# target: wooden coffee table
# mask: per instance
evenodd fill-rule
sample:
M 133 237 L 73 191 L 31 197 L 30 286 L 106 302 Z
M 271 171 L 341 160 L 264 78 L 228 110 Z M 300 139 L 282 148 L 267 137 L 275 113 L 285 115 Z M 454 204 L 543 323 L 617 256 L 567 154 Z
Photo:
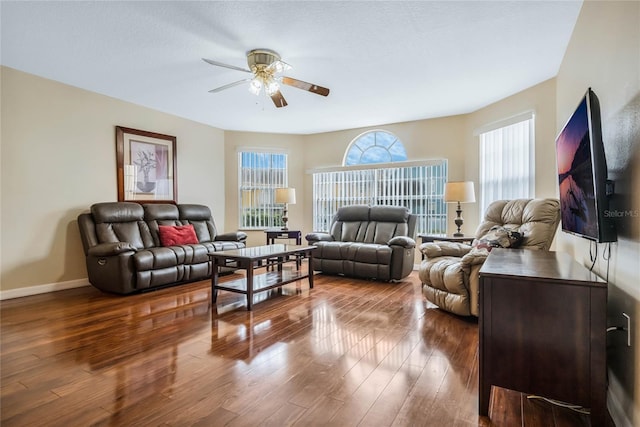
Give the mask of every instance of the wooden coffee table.
M 302 279 L 308 278 L 310 288 L 313 288 L 313 270 L 312 266 L 314 246 L 297 246 L 281 244 L 270 245 L 214 252 L 208 255 L 212 261 L 212 274 L 211 278 L 212 296 L 212 304 L 217 301 L 218 289 L 247 295 L 247 310 L 252 310 L 253 293 L 265 291 Z M 230 266 L 246 270 L 246 277 L 219 284 L 219 268 Z M 309 258 L 309 268 L 306 274 L 299 269 L 300 263 L 303 258 Z M 263 267 L 277 267 L 272 271 L 268 271 L 262 274 L 255 275 L 254 270 Z M 290 262 L 296 263 L 296 270 L 284 270 L 283 265 Z

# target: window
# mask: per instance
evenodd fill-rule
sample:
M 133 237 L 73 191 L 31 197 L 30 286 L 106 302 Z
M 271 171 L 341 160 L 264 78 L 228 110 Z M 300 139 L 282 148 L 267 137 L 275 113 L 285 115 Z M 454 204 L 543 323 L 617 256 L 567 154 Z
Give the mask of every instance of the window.
M 345 169 L 313 173 L 313 203 L 314 231 L 328 231 L 334 214 L 341 206 L 356 204 L 406 206 L 411 213 L 418 216 L 416 227 L 416 233 L 446 234 L 446 205 L 443 201 L 444 184 L 447 176 L 447 160 L 437 160 L 429 163 L 392 167 L 383 167 L 364 169 Z
M 494 200 L 534 197 L 535 192 L 534 183 L 535 166 L 534 161 L 534 117 L 532 113 L 526 113 L 523 121 L 523 115 L 507 121 L 510 123 L 503 126 L 479 133 L 480 145 L 480 214 L 482 219 L 489 204 Z
M 313 226 L 315 231 L 328 231 L 334 214 L 340 207 L 353 204 L 384 205 L 406 206 L 414 214 L 418 216 L 416 228 L 417 233 L 446 234 L 446 205 L 443 201 L 444 184 L 447 176 L 447 160 L 439 160 L 416 162 L 408 162 L 405 149 L 401 141 L 394 135 L 385 131 L 371 131 L 363 134 L 354 139 L 346 150 L 342 167 L 317 171 L 313 175 Z
M 343 162 L 343 166 L 402 161 L 407 160 L 406 152 L 403 145 L 396 136 L 389 132 L 377 130 L 379 131 L 368 131 L 355 138 L 351 143 L 345 155 Z
M 281 152 L 245 151 L 238 152 L 239 188 L 239 227 L 243 229 L 263 229 L 280 225 L 281 221 L 283 206 L 275 204 L 275 188 L 287 187 L 287 154 Z

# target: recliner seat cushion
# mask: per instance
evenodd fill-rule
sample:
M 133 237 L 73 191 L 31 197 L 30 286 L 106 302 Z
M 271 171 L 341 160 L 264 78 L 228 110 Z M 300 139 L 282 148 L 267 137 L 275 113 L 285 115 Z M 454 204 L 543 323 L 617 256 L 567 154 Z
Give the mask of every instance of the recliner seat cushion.
M 168 267 L 173 267 L 179 264 L 183 264 L 185 260 L 185 256 L 184 252 L 177 252 L 169 247 L 155 247 L 136 252 L 133 256 L 134 264 L 137 271 L 160 269 Z
M 167 247 L 175 253 L 177 259 L 182 259 L 182 264 L 186 264 L 188 265 L 208 262 L 209 260 L 208 254 L 210 251 L 205 245 L 197 244 L 189 244 L 185 245 L 176 245 Z
M 317 248 L 314 252 L 314 258 L 320 259 L 324 259 L 343 260 L 347 258 L 348 250 L 352 243 L 350 242 L 323 242 L 325 241 L 316 243 Z
M 381 264 L 387 266 L 390 264 L 392 250 L 389 246 L 377 244 L 361 243 L 351 243 L 346 250 L 346 258 L 344 259 L 361 263 L 374 264 Z

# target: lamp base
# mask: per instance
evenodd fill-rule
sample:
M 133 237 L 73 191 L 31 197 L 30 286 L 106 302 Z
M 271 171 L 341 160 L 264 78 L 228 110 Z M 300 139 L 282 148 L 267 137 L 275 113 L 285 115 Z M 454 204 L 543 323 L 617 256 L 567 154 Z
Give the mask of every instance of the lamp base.
M 281 230 L 286 231 L 288 231 L 288 211 L 286 203 L 283 212 L 282 218 L 283 224 L 283 228 L 282 226 Z
M 461 231 L 461 227 L 463 224 L 463 219 L 461 216 L 462 211 L 461 209 L 460 202 L 458 202 L 457 207 L 457 211 L 456 209 L 457 216 L 454 221 L 457 227 L 457 232 L 453 234 L 453 237 L 464 237 L 464 235 Z

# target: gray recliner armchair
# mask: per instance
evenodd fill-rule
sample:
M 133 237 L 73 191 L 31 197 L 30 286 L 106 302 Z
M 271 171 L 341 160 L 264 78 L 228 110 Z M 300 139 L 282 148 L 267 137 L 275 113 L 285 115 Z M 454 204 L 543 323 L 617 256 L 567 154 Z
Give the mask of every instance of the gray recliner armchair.
M 317 247 L 313 256 L 313 269 L 326 273 L 386 281 L 403 279 L 412 271 L 414 262 L 416 216 L 410 214 L 407 208 L 395 206 L 379 206 L 353 205 L 339 208 L 332 221 L 329 233 L 314 232 L 306 235 L 307 241 Z
M 549 250 L 558 226 L 560 218 L 559 201 L 555 199 L 517 199 L 515 200 L 501 200 L 491 203 L 487 209 L 484 220 L 477 228 L 472 245 L 445 241 L 421 244 L 420 249 L 424 257 L 419 268 L 419 277 L 423 285 L 423 293 L 427 300 L 447 311 L 464 316 L 478 316 L 479 286 L 479 272 L 492 247 L 513 247 L 537 250 Z

